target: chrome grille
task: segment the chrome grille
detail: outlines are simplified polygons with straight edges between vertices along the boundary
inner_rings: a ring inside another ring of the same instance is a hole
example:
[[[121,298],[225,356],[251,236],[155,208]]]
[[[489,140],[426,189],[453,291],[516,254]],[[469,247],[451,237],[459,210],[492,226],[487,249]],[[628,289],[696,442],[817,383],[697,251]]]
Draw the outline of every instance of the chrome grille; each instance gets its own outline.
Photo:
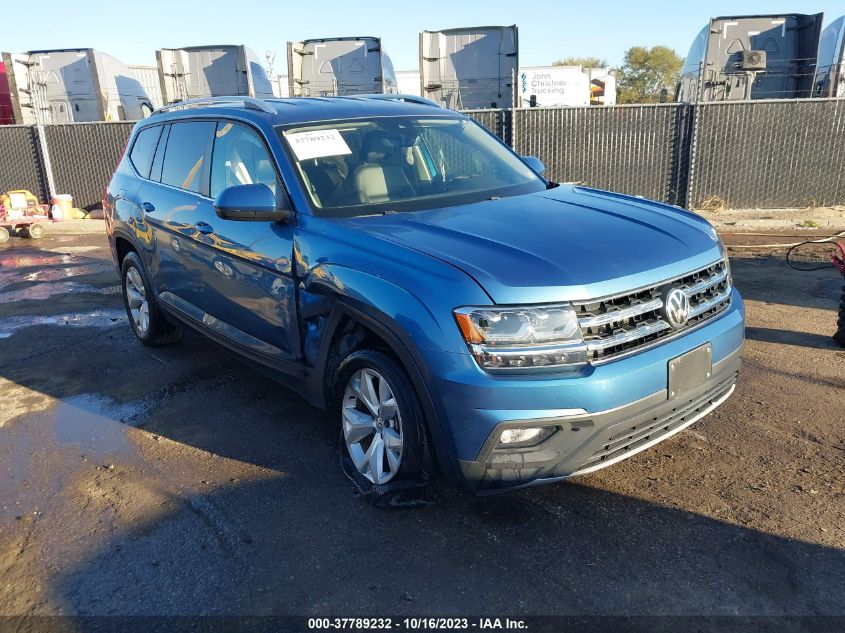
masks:
[[[653,286],[623,294],[585,302],[573,302],[587,350],[588,361],[597,364],[635,352],[699,326],[722,312],[730,305],[731,287],[728,266],[724,259],[707,267]],[[680,287],[688,297],[690,305],[689,319],[685,325],[677,329],[672,327],[662,314],[663,302],[662,296],[668,287]]]

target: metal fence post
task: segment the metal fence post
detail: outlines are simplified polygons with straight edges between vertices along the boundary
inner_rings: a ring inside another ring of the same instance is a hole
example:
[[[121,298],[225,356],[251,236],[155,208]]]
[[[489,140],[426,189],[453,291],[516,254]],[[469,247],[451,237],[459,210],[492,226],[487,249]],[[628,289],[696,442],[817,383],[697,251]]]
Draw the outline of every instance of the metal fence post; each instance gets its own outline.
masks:
[[[48,195],[52,203],[52,197],[56,195],[56,191],[52,165],[44,125],[39,121],[36,125],[42,159],[48,187]]]
[[[46,94],[46,84],[43,73],[33,71],[32,65],[27,65],[27,83],[32,89],[31,97],[35,115],[35,121],[45,175],[47,180],[48,196],[52,203],[52,198],[56,193],[54,175],[44,125],[44,120],[51,111]]]
[[[516,71],[512,69],[512,100],[510,116],[511,120],[510,125],[510,147],[516,151],[516,138],[517,140],[516,125],[517,95],[517,80]]]
[[[689,144],[689,152],[686,185],[685,190],[685,199],[682,204],[684,208],[691,209],[694,198],[693,195],[693,187],[695,166],[696,154],[696,147],[698,138],[699,122],[699,109],[701,105],[699,101],[688,105],[691,109],[693,119],[692,124],[691,138]]]

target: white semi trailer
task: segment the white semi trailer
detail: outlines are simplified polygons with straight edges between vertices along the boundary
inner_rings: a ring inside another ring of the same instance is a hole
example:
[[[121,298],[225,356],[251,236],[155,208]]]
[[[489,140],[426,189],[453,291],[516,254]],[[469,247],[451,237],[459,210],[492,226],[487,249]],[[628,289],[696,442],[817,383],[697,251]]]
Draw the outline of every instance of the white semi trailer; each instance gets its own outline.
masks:
[[[130,65],[128,67],[132,74],[139,82],[146,92],[152,104],[155,108],[161,108],[164,104],[161,92],[161,85],[157,66],[139,65]]]
[[[397,93],[396,76],[391,59],[384,50],[379,37],[360,36],[302,40],[304,41],[287,43],[289,93],[291,97],[347,96],[356,94]]]
[[[786,14],[718,17],[711,19],[695,38],[686,58],[676,93],[676,100],[689,102],[764,99],[806,98],[812,96],[814,74],[823,14],[797,14]]]
[[[3,53],[15,121],[22,124],[134,120],[141,119],[153,110],[153,105],[147,93],[128,67],[109,55],[93,49],[64,49],[56,50],[32,51],[20,54]]]
[[[401,94],[417,96],[422,96],[421,91],[421,75],[419,70],[408,70],[404,71],[396,71],[397,85],[398,92]]]
[[[845,97],[845,15],[835,20],[823,30],[820,38],[813,93],[813,97]]]
[[[274,97],[271,82],[257,55],[248,47],[240,45],[211,45],[157,50],[156,55],[163,102],[169,104],[189,99],[219,96],[246,96],[262,98]]]
[[[421,32],[419,41],[420,53],[421,91],[423,96],[451,109],[511,108],[517,98],[515,86],[518,70],[518,28],[513,26],[473,27]]]

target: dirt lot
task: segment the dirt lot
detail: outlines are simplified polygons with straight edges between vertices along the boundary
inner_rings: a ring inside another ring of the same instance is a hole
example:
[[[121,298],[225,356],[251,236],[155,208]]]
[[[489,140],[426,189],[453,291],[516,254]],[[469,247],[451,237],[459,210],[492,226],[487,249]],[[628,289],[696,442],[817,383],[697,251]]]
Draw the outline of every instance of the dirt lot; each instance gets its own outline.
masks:
[[[732,260],[736,283],[747,299],[749,325],[744,368],[736,394],[719,410],[672,439],[613,468],[566,483],[495,497],[478,498],[444,487],[435,506],[409,511],[374,510],[357,498],[338,466],[335,421],[194,334],[175,347],[150,350],[136,343],[127,324],[103,236],[51,236],[35,243],[15,239],[0,248],[0,614],[482,614],[664,614],[845,615],[845,352],[830,341],[841,280],[834,271],[797,274],[775,257],[739,255]]]

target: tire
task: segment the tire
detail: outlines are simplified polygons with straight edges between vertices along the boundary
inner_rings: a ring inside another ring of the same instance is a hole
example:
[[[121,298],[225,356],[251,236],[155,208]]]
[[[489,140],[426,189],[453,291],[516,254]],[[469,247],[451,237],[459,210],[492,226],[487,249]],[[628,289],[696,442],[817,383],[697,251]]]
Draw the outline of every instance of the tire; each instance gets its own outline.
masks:
[[[35,239],[39,239],[43,238],[46,233],[46,230],[43,224],[34,223],[28,226],[28,234],[30,238]]]
[[[182,326],[175,326],[169,323],[158,307],[154,293],[143,266],[137,254],[129,251],[121,264],[122,295],[130,326],[141,343],[151,346],[158,346],[174,343],[180,339],[182,334]]]
[[[424,417],[419,400],[406,372],[394,358],[380,351],[365,349],[353,351],[338,366],[334,380],[336,410],[341,422],[341,450],[344,455],[344,470],[364,493],[386,494],[393,490],[426,487],[430,468],[430,453]]]
[[[4,243],[10,240],[10,234],[8,230],[4,227],[0,227],[0,243]]]

